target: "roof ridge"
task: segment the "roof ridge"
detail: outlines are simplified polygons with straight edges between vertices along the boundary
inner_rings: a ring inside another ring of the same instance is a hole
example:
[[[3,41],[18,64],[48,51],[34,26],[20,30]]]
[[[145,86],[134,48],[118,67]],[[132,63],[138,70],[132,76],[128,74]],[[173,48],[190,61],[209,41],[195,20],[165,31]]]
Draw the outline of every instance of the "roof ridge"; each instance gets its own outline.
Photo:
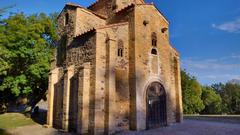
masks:
[[[94,2],[87,7],[88,8],[92,7],[93,6],[99,2],[101,0],[98,0]]]
[[[137,5],[134,3],[130,3],[132,4],[129,4],[125,6],[117,11],[115,12],[118,13],[132,6]]]
[[[81,7],[83,7],[78,4],[72,2],[68,2],[68,3],[65,4],[69,6]]]
[[[75,38],[83,35],[89,32],[96,30],[94,27],[90,27],[92,28],[87,29],[84,31],[83,31],[74,37]]]
[[[85,9],[85,10],[90,12],[99,17],[103,19],[106,19],[107,17],[94,11],[88,9],[80,5],[75,3],[69,2],[70,3],[66,3],[66,5],[71,6],[79,7],[80,8]]]

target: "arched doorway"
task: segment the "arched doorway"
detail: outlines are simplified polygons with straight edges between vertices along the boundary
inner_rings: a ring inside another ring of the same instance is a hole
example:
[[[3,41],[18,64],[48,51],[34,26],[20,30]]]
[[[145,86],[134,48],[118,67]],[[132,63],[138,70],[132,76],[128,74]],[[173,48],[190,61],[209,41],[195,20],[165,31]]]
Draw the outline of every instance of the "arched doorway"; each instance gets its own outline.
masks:
[[[167,125],[167,119],[166,102],[166,93],[164,88],[161,84],[157,82],[154,82],[150,84],[147,89],[146,107],[147,113],[145,114],[147,114],[146,118],[147,118],[146,122],[147,126],[147,129],[150,129],[162,127]]]

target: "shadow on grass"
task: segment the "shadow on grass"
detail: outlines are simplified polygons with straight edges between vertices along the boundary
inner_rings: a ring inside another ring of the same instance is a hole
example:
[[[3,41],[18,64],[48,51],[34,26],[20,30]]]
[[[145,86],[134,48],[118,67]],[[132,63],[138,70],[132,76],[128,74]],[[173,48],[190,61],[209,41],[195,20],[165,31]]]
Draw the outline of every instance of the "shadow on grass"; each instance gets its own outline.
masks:
[[[0,130],[0,135],[12,135],[6,131],[7,130],[1,129]]]

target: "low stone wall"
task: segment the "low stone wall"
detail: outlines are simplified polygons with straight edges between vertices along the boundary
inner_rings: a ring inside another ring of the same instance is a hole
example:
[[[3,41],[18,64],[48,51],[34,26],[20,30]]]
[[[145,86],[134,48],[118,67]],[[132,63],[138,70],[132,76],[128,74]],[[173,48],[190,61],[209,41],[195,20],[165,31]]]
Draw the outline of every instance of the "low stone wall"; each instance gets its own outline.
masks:
[[[207,121],[220,122],[227,123],[240,124],[240,115],[184,115],[184,119],[191,120],[196,120]]]

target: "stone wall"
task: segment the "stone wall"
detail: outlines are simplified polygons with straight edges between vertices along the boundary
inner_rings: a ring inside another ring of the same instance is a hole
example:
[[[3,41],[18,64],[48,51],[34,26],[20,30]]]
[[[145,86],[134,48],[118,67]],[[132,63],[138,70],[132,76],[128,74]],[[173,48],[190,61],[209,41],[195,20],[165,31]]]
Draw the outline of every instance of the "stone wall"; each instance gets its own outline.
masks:
[[[129,32],[128,23],[125,24],[125,25],[115,29],[116,37],[116,50],[117,52],[119,48],[120,49],[122,50],[122,54],[115,53],[116,57],[116,63],[115,70],[116,68],[115,75],[116,81],[115,85],[116,89],[116,107],[117,105],[119,111],[117,112],[116,113],[116,131],[118,132],[129,129],[129,124],[130,104],[130,99],[129,80]]]
[[[77,8],[76,18],[75,35],[75,36],[82,35],[84,33],[89,32],[89,31],[94,29],[94,28],[96,29],[97,27],[104,26],[105,24],[105,20],[97,16],[93,13],[83,8]]]
[[[75,37],[76,33],[75,34],[76,24],[76,7],[66,6],[59,16],[58,21],[59,44],[61,44],[62,39],[66,37],[66,41],[64,49],[66,50],[57,51],[56,57],[56,61],[58,61],[60,56],[66,55],[64,61],[61,62],[56,62],[56,65],[51,65],[56,68],[59,67],[61,70],[59,74],[59,79],[55,88],[54,89],[55,93],[54,94],[54,101],[53,123],[54,127],[58,128],[62,128],[69,131],[77,131],[79,127],[77,123],[78,117],[79,112],[77,103],[79,99],[78,100],[79,82],[79,68],[84,66],[85,63],[89,63],[91,74],[89,75],[91,79],[89,79],[90,84],[89,89],[89,106],[95,106],[95,102],[94,98],[95,94],[95,69],[96,37],[94,30],[85,34],[81,35],[81,37]],[[88,120],[90,124],[94,122],[94,114],[90,115],[92,112],[90,111]],[[68,12],[69,16],[69,21],[67,25],[65,23],[65,16]],[[68,68],[72,66],[73,64],[74,67],[70,74]],[[90,127],[87,129],[83,127],[85,132],[92,129]],[[61,53],[64,52],[65,54]]]
[[[79,133],[100,134],[112,134],[130,129],[137,130],[142,130],[146,129],[146,88],[153,82],[160,82],[164,87],[167,94],[167,120],[169,124],[177,121],[181,121],[182,115],[179,54],[172,47],[169,42],[168,22],[156,8],[151,4],[142,4],[143,0],[138,0],[138,4],[134,6],[126,6],[132,0],[120,1],[116,0],[118,8],[127,7],[116,13],[112,13],[107,20],[107,24],[105,26],[105,20],[98,17],[89,11],[80,7],[66,6],[58,18],[59,28],[58,27],[60,50],[57,51],[56,58],[52,62],[52,70],[58,69],[58,73],[56,85],[53,79],[57,77],[50,77],[49,85],[54,97],[50,100],[53,100],[53,113],[48,114],[53,116],[53,127],[62,128],[69,131],[75,131]],[[107,3],[103,4],[103,0],[88,8],[102,14],[108,14]],[[157,43],[153,46],[152,33],[156,33]],[[70,16],[66,25],[66,14]],[[156,50],[156,54],[152,54],[152,49]],[[108,2],[112,8],[114,3]],[[52,119],[50,117],[49,122],[50,124]]]
[[[66,55],[66,50],[67,46],[71,43],[74,37],[75,33],[76,15],[76,7],[69,6],[65,6],[61,13],[58,17],[58,26],[57,30],[58,36],[58,41],[57,45],[58,45],[56,53],[56,66],[61,67],[65,67],[67,54]],[[66,16],[68,13],[68,17],[67,24],[66,23]]]
[[[95,55],[95,47],[96,39],[95,32],[94,31],[81,35],[81,37],[74,38],[71,43],[67,46],[67,52],[66,65],[68,66],[72,65],[79,66],[83,64],[84,63],[89,62],[93,62]]]
[[[53,100],[53,115],[52,113],[53,117],[53,127],[58,128],[62,128],[62,122],[63,112],[62,114],[63,110],[63,99],[64,83],[63,74],[63,70],[62,68],[58,68],[60,69],[56,69],[58,70],[58,75],[57,82],[58,83],[54,84],[54,90],[53,88],[54,93]]]
[[[95,103],[96,101],[95,108],[95,123],[96,121],[95,128],[95,133],[104,132],[100,130],[105,128],[105,133],[113,133],[116,131],[120,131],[128,129],[129,125],[129,103],[128,72],[128,40],[128,23],[123,23],[125,24],[120,24],[112,25],[103,28],[97,29],[97,46],[96,51],[97,49],[96,56],[96,88]],[[123,43],[124,53],[124,57],[117,57],[118,45],[120,39]],[[124,84],[119,85],[119,80],[121,80]],[[121,69],[121,74],[118,74]]]
[[[138,129],[145,129],[146,125],[146,109],[146,98],[145,96],[146,92],[146,88],[148,84],[154,81],[160,82],[165,88],[167,95],[167,119],[168,123],[176,122],[175,118],[176,112],[176,96],[175,92],[176,90],[175,83],[172,78],[174,72],[171,66],[172,61],[171,61],[173,57],[177,57],[178,54],[174,50],[169,43],[168,34],[168,24],[167,20],[163,17],[153,5],[137,5],[135,8],[135,60],[136,68],[135,66],[136,74],[136,91],[137,89],[136,97],[137,102],[136,106],[137,110],[137,126]],[[157,36],[157,46],[152,46],[152,33],[155,32]],[[151,51],[154,47],[157,51],[157,56],[151,54]],[[151,68],[153,67],[158,67],[158,69]],[[157,60],[159,62],[153,62]],[[165,31],[162,30],[165,29]]]

